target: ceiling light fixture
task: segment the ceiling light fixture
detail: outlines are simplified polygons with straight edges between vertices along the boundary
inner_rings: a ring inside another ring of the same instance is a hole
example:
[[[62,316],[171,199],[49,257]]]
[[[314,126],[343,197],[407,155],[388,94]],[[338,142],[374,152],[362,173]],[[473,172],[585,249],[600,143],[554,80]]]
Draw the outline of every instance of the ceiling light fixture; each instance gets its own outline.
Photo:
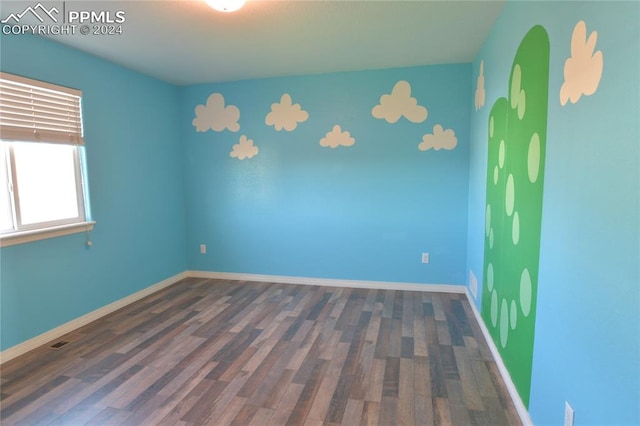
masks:
[[[242,8],[245,3],[245,0],[206,0],[206,2],[209,6],[218,11],[225,12],[234,12]]]

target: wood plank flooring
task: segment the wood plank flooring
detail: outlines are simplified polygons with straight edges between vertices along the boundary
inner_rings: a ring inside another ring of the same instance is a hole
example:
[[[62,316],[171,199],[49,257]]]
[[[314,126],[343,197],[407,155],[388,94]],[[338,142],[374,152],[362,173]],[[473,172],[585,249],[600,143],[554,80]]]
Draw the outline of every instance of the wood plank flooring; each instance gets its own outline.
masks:
[[[44,346],[3,364],[0,371],[0,422],[4,425],[337,425],[520,425],[520,421],[464,295],[387,290],[356,289],[197,279],[187,279],[58,339],[71,342],[57,351]]]

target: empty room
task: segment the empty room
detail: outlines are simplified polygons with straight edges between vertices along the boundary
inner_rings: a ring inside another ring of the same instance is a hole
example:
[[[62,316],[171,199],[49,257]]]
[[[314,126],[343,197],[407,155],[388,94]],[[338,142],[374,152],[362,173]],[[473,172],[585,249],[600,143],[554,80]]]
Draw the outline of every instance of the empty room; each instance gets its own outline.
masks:
[[[2,425],[640,425],[640,1],[316,1],[310,0],[2,1],[0,5],[0,419]]]

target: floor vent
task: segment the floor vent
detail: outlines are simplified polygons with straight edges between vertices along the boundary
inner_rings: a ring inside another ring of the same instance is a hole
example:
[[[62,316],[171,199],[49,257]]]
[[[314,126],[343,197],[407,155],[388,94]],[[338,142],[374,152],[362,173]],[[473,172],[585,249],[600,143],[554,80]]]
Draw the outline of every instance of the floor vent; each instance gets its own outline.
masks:
[[[58,350],[70,343],[69,341],[59,341],[49,346],[49,348],[54,350]]]

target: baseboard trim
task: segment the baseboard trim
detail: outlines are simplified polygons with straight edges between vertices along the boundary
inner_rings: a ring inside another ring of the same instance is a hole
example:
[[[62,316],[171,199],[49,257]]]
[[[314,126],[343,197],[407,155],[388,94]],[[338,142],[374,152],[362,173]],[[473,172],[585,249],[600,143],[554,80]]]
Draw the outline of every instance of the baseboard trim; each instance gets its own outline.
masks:
[[[169,286],[183,279],[187,278],[187,272],[182,272],[159,282],[135,293],[104,306],[59,326],[46,332],[12,347],[0,352],[0,365],[25,353],[36,348],[52,341],[89,323],[107,315],[117,310]]]
[[[483,320],[467,287],[465,287],[465,292],[466,296],[478,323],[495,361],[501,376],[505,383],[508,392],[514,404],[518,414],[524,426],[534,426],[528,411],[518,393],[509,373],[493,340]]]
[[[467,287],[463,285],[439,284],[429,284],[352,280],[315,278],[267,275],[235,273],[200,271],[186,271],[187,276],[191,278],[214,279],[241,281],[270,282],[284,284],[294,284],[335,287],[414,291],[429,292],[439,292],[465,294],[476,320],[487,343],[518,414],[524,426],[534,426],[528,412],[517,391],[509,373],[493,340],[483,320]]]
[[[0,352],[0,365],[79,328],[186,278],[219,279],[225,280],[266,282],[333,287],[396,290],[452,293],[465,294],[487,343],[501,375],[522,422],[526,426],[532,426],[533,423],[528,412],[517,391],[508,371],[467,287],[463,285],[441,284],[428,284],[397,282],[371,281],[317,278],[251,274],[218,272],[190,270],[175,275],[128,296],[100,308],[19,344]]]
[[[369,281],[302,277],[267,275],[236,273],[201,271],[192,270],[186,272],[188,277],[192,278],[215,279],[239,281],[269,282],[283,284],[293,284],[334,287],[376,289],[450,293],[456,293],[460,294],[465,293],[465,285],[441,284],[428,284],[397,282]]]

